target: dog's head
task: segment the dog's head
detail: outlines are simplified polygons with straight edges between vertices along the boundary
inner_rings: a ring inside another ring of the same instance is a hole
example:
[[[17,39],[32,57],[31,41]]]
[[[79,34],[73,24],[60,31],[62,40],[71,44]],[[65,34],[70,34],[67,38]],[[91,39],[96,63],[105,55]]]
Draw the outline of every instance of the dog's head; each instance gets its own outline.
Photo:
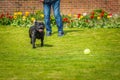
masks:
[[[35,27],[36,31],[41,32],[43,32],[45,27],[44,23],[43,22],[39,22],[35,21]]]

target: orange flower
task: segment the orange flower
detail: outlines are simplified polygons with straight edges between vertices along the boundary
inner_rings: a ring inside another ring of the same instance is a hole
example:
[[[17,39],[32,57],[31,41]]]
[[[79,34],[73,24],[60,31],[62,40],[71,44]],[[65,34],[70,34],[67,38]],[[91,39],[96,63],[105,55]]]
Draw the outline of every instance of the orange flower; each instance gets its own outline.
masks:
[[[25,12],[25,16],[29,16],[30,12]]]
[[[16,19],[17,17],[18,16],[14,15],[13,18]]]

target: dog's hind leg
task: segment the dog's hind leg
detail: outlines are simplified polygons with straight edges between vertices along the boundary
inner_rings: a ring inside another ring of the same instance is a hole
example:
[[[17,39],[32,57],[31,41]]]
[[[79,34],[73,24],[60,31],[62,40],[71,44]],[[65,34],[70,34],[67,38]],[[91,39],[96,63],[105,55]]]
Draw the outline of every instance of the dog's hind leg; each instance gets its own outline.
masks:
[[[32,39],[32,43],[34,49],[35,47],[36,49],[35,44],[36,39]]]

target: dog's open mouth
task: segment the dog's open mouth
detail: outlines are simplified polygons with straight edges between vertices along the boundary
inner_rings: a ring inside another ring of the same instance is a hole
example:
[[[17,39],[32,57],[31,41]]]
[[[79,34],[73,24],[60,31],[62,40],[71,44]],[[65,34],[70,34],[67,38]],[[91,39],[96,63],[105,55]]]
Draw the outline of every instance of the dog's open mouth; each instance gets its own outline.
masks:
[[[39,29],[39,32],[43,32],[43,29]]]

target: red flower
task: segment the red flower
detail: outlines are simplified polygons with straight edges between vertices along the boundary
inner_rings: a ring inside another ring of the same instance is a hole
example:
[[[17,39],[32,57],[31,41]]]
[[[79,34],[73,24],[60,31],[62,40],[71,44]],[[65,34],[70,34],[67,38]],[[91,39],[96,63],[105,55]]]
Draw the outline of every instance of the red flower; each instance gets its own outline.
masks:
[[[79,14],[78,13],[77,18],[80,18],[81,16],[81,14]]]
[[[0,18],[2,18],[6,16],[2,13],[0,16]]]
[[[9,16],[9,13],[7,11],[6,15]]]
[[[10,16],[7,18],[12,19],[13,19],[13,16]]]
[[[104,13],[102,13],[101,12],[100,17],[104,17]]]
[[[90,16],[91,19],[95,18],[94,17],[94,15]]]
[[[103,9],[100,15],[101,18],[104,17],[105,11],[104,13]]]
[[[108,15],[112,17],[112,14],[108,14]]]
[[[8,19],[9,17],[9,13],[7,11],[6,16]]]
[[[67,21],[68,19],[69,18],[64,18],[63,21]]]
[[[96,12],[92,12],[91,15],[94,15],[95,13]]]
[[[101,13],[104,14],[105,12],[104,13],[103,9]]]
[[[69,19],[68,18],[64,18],[63,21],[64,22],[69,22]]]

